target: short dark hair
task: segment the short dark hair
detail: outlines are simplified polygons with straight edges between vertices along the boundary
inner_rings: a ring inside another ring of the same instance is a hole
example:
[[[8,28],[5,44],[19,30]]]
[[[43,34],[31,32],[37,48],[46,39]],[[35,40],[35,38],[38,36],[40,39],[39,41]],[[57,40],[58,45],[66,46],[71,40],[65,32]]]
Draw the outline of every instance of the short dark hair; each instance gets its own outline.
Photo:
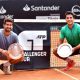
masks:
[[[4,17],[3,24],[6,24],[6,22],[10,22],[14,23],[14,20],[10,17]]]
[[[65,14],[65,18],[67,14],[68,16],[70,13],[73,17],[74,19],[75,17],[75,13],[74,15],[71,11],[67,11]]]

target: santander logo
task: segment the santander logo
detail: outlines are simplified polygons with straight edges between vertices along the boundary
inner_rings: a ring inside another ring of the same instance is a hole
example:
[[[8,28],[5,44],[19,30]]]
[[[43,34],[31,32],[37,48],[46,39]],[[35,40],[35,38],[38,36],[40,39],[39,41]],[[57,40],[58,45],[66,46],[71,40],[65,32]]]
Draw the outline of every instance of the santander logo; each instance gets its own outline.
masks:
[[[29,11],[30,9],[30,7],[26,4],[24,8],[23,7],[23,11]]]
[[[5,14],[6,12],[6,11],[3,6],[0,8],[0,14]]]

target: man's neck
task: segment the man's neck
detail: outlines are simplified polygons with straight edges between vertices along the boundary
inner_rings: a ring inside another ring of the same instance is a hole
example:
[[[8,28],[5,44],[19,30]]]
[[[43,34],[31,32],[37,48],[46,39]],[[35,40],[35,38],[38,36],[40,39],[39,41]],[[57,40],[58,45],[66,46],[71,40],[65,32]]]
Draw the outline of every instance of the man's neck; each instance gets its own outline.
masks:
[[[68,26],[71,30],[73,26],[73,24],[69,25]]]
[[[3,32],[5,36],[9,36],[11,33],[12,32],[7,32],[5,31]]]

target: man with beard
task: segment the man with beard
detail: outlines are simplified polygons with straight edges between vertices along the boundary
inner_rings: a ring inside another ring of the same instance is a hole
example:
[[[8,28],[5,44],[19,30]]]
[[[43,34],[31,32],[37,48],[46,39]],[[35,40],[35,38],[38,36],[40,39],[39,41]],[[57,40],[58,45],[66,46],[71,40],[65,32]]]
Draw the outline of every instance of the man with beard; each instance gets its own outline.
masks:
[[[7,52],[8,48],[11,44],[19,42],[18,41],[18,39],[17,34],[12,31],[13,27],[13,19],[12,19],[9,17],[5,17],[3,23],[3,29],[0,29],[0,54],[1,52],[0,56],[0,60],[7,60],[8,55]],[[10,67],[11,64],[10,64],[8,60],[7,62],[3,64],[3,70],[5,74],[11,74]]]

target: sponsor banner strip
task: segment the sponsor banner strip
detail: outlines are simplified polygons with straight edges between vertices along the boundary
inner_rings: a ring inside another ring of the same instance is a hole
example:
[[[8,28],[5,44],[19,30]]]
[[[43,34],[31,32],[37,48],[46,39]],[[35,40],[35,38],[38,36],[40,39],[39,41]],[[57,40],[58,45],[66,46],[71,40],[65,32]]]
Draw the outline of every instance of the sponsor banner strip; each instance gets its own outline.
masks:
[[[58,23],[62,23],[66,22],[65,19],[54,19],[56,20],[52,19],[54,20],[42,19],[14,19],[14,22],[37,22],[41,23],[39,22],[50,23],[56,23],[54,22]],[[80,23],[80,19],[75,19],[75,23],[76,22]]]

